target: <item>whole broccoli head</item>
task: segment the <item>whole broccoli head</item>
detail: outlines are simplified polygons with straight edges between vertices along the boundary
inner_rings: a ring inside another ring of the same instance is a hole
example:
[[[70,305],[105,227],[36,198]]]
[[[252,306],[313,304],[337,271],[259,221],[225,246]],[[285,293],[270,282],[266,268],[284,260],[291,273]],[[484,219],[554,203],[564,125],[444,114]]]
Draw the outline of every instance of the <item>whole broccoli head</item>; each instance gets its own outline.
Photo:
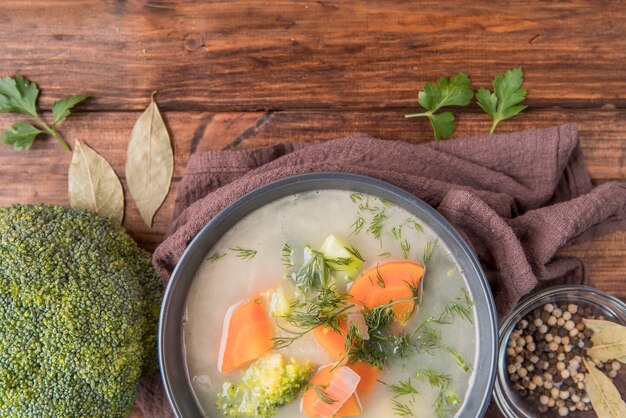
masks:
[[[152,267],[149,254],[138,247],[122,228],[99,216],[86,211],[47,205],[18,205],[0,209],[0,417],[123,417],[129,415],[135,402],[137,382],[141,374],[156,367],[156,330],[162,287]]]

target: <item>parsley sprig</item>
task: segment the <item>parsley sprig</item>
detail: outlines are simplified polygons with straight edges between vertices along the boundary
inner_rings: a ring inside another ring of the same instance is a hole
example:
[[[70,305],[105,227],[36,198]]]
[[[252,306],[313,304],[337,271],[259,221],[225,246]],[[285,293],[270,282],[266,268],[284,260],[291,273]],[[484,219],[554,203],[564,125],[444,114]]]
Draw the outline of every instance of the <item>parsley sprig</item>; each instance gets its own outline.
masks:
[[[523,111],[527,106],[519,104],[524,101],[528,90],[522,88],[523,78],[523,73],[522,69],[518,67],[496,75],[493,81],[493,93],[483,87],[479,88],[476,94],[477,104],[492,118],[493,122],[490,132],[492,134],[500,122],[504,120],[509,119]]]
[[[405,115],[406,118],[424,117],[428,118],[433,128],[436,140],[445,139],[449,137],[455,130],[455,117],[451,112],[435,113],[443,107],[450,106],[467,106],[471,101],[474,95],[470,79],[466,73],[461,72],[449,78],[443,77],[439,78],[437,84],[429,83],[425,83],[423,91],[419,92],[418,97],[418,102],[427,112],[423,112]]]
[[[56,102],[52,107],[53,117],[52,124],[48,124],[39,114],[37,108],[37,101],[39,94],[38,85],[18,75],[16,78],[6,77],[0,79],[0,112],[17,113],[30,117],[30,121],[22,120],[15,123],[0,135],[0,142],[11,145],[17,150],[26,150],[30,148],[37,136],[46,133],[54,137],[67,151],[72,151],[70,146],[57,130],[57,124],[66,119],[70,114],[70,110],[79,103],[85,100],[88,96],[82,95],[70,96]]]

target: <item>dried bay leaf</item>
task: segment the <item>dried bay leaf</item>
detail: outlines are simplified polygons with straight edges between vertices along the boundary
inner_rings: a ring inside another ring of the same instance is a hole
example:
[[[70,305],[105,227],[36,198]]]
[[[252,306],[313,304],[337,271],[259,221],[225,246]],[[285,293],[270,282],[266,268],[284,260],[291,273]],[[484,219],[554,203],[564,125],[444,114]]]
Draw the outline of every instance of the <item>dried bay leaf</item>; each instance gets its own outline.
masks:
[[[585,326],[594,331],[590,339],[593,344],[592,348],[588,349],[587,353],[589,357],[602,361],[614,360],[615,359],[626,363],[626,327],[610,321],[584,319]]]
[[[150,104],[136,122],[131,134],[128,146],[125,172],[130,193],[135,201],[142,218],[147,225],[151,227],[154,215],[165,199],[169,191],[174,164],[173,153],[168,132],[153,97]]]
[[[583,359],[587,372],[584,381],[585,386],[594,410],[599,418],[621,418],[626,417],[626,403],[624,403],[618,390],[610,379],[603,373],[584,359]]]
[[[68,190],[70,205],[74,208],[88,209],[109,219],[116,224],[121,224],[123,218],[124,206],[123,188],[116,174],[108,162],[101,156],[81,141],[77,139],[68,173]]]

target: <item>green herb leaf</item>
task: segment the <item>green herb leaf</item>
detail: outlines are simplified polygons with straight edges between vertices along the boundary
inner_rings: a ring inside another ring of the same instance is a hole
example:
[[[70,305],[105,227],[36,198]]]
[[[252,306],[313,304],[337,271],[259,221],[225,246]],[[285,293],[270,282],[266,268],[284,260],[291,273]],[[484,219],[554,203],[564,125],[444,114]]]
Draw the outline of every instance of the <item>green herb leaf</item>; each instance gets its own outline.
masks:
[[[407,403],[403,403],[395,399],[391,401],[393,405],[392,409],[395,415],[402,417],[414,417],[414,415],[410,407]]]
[[[14,149],[19,150],[26,150],[31,147],[36,137],[44,132],[38,129],[30,123],[25,121],[18,121],[10,128],[5,130],[0,136],[0,141],[5,144],[9,145],[13,145]]]
[[[492,118],[493,123],[489,133],[493,133],[500,122],[511,118],[523,111],[528,106],[520,105],[524,100],[528,91],[522,88],[523,80],[523,70],[518,67],[507,71],[503,74],[497,74],[494,79],[493,84],[494,93],[484,88],[479,88],[476,95],[477,102],[482,109]]]
[[[440,114],[435,114],[436,111],[445,106],[467,106],[470,102],[474,95],[469,78],[465,72],[461,72],[456,75],[449,78],[443,77],[439,78],[437,84],[430,83],[424,84],[424,90],[418,93],[418,102],[427,112],[405,115],[406,118],[421,117],[427,117],[430,121],[433,128],[436,140],[445,139],[449,137],[455,130],[455,119],[453,114],[449,112],[445,112]]]
[[[281,260],[283,265],[288,268],[292,267],[294,264],[292,259],[291,258],[293,255],[293,250],[289,243],[285,243],[282,249],[282,255]]]
[[[333,404],[337,402],[337,400],[330,398],[326,392],[326,387],[325,385],[321,385],[313,384],[311,387],[317,395],[324,403],[329,404]]]
[[[20,76],[14,78],[8,77],[0,78],[0,112],[19,113],[33,117],[37,117],[36,102],[39,92],[38,85]]]
[[[124,212],[124,199],[122,186],[115,172],[105,159],[81,141],[77,139],[68,173],[68,192],[70,204],[73,208],[83,208],[99,214],[117,224],[121,224]]]
[[[52,109],[53,113],[53,126],[62,121],[66,119],[70,114],[70,110],[79,103],[85,100],[89,96],[83,95],[76,95],[74,96],[70,96],[58,101],[54,104]]]
[[[379,380],[379,382],[386,386],[394,395],[394,399],[401,396],[418,394],[419,393],[415,387],[412,384],[410,378],[406,381],[399,381],[398,384],[388,384],[384,382]]]
[[[449,347],[448,346],[447,351],[454,357],[455,357],[458,366],[462,368],[465,372],[469,372],[472,368],[472,366],[466,362],[465,361],[460,354],[453,349]]]
[[[230,248],[228,248],[232,251],[237,252],[236,256],[243,259],[243,260],[247,261],[251,259],[257,254],[257,250],[243,248],[239,246]]]

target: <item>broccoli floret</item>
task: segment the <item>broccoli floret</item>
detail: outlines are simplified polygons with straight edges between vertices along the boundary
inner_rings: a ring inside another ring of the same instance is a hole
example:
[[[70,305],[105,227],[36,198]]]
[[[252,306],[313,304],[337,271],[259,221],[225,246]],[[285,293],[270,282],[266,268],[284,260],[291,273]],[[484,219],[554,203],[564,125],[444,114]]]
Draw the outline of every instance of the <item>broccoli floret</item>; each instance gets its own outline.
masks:
[[[0,417],[124,417],[129,415],[135,402],[137,382],[141,374],[156,367],[156,332],[162,287],[153,269],[149,254],[138,247],[122,228],[95,214],[85,211],[47,205],[17,205],[0,209]]]
[[[224,416],[241,417],[247,416],[264,418],[273,416],[277,413],[277,409],[295,400],[306,388],[312,372],[312,365],[308,363],[298,363],[292,358],[287,364],[282,355],[273,351],[261,357],[246,370],[241,381],[237,383],[226,382],[223,386],[222,392],[217,394],[217,400],[216,407]]]

